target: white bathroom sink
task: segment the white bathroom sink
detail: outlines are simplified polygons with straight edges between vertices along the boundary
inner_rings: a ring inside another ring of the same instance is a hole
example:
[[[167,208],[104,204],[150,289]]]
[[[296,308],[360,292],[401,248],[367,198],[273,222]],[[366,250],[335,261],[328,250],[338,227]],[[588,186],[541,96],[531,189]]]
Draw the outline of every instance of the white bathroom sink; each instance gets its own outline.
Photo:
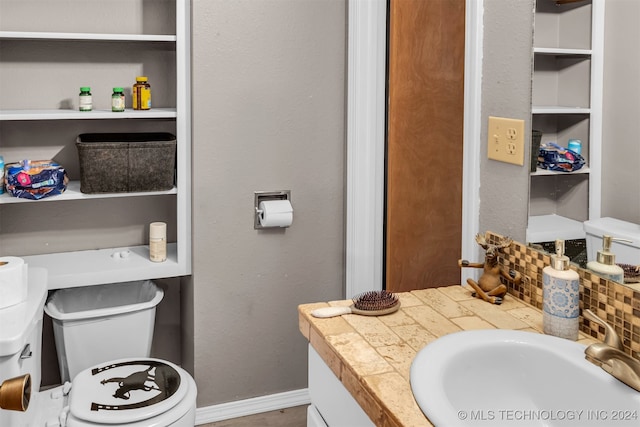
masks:
[[[513,330],[478,330],[453,333],[442,337],[422,349],[412,363],[410,377],[413,394],[422,411],[436,427],[476,425],[491,426],[501,425],[518,426],[600,426],[604,425],[629,426],[640,426],[640,393],[622,383],[584,358],[585,345],[548,335]]]

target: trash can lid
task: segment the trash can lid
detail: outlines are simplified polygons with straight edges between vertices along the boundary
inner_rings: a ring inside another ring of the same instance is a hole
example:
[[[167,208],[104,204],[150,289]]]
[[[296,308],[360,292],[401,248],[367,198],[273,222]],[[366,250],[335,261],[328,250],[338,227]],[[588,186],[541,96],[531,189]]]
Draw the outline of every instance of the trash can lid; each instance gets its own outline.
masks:
[[[187,373],[172,363],[164,360],[148,358],[128,358],[104,363],[82,371],[73,380],[69,400],[71,414],[76,418],[95,423],[114,424],[123,424],[136,422],[148,419],[170,410],[185,398],[189,385]]]
[[[137,281],[61,289],[54,291],[50,297],[44,309],[46,313],[54,319],[63,321],[82,320],[133,312],[155,307],[163,299],[164,291],[149,280]]]

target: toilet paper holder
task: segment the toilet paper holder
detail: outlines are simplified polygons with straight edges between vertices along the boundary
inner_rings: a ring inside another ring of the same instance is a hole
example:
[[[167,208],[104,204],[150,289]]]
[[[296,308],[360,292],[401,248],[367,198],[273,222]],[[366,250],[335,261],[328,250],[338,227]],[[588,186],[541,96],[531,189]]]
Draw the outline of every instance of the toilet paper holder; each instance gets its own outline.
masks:
[[[260,223],[259,217],[262,212],[259,208],[260,203],[264,201],[275,200],[286,200],[291,201],[291,190],[282,190],[278,191],[254,191],[254,229],[266,229]]]

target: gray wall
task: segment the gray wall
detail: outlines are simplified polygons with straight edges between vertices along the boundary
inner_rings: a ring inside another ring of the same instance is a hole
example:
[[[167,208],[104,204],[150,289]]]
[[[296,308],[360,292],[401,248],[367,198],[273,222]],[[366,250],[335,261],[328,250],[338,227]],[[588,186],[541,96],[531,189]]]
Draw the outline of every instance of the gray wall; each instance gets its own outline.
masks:
[[[297,327],[297,304],[342,298],[344,275],[344,202],[346,6],[345,0],[218,0],[193,2],[193,258],[193,282],[185,289],[193,304],[193,333],[186,341],[193,344],[193,372],[199,388],[199,407],[306,387],[306,344]],[[253,230],[253,191],[291,189],[294,212],[293,226],[284,230]]]
[[[482,134],[477,138],[481,141],[480,156],[481,161],[479,226],[481,232],[488,230],[511,236],[514,240],[524,242],[528,217],[529,175],[529,166],[530,153],[525,150],[525,166],[518,166],[487,159],[487,124],[489,116],[505,117],[525,120],[525,135],[531,135],[531,90],[533,19],[534,0],[484,0],[484,36],[481,121],[482,125]]]
[[[605,39],[603,109],[605,113],[603,117],[603,154],[602,217],[609,216],[640,224],[640,179],[637,174],[640,163],[640,28],[640,3],[636,0],[608,0],[606,4],[605,21],[606,34]]]

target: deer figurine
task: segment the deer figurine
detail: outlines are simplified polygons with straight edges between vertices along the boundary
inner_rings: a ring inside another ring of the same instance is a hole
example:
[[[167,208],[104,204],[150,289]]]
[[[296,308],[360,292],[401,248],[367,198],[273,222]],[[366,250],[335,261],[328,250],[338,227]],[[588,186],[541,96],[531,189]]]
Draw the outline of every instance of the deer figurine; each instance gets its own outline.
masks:
[[[508,237],[503,237],[497,245],[487,243],[485,235],[477,234],[475,240],[486,251],[484,263],[472,263],[466,260],[458,260],[459,267],[483,268],[484,272],[477,282],[469,278],[467,282],[474,290],[474,296],[482,299],[493,304],[501,304],[507,291],[507,287],[501,283],[500,277],[513,281],[516,285],[520,283],[522,278],[520,273],[512,269],[506,270],[500,267],[498,260],[499,253],[512,244],[512,239]]]

